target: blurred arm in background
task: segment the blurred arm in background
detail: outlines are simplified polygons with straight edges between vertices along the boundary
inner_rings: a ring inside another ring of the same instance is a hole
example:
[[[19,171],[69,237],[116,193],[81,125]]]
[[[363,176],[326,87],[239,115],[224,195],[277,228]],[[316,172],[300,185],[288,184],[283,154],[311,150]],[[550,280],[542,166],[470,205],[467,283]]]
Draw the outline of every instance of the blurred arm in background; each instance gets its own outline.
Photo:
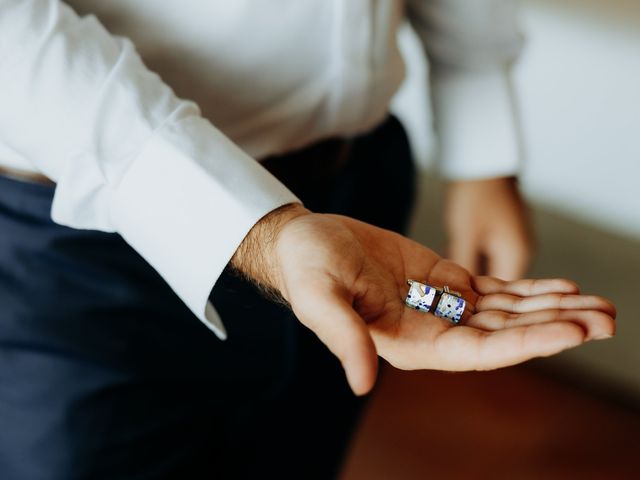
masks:
[[[435,127],[440,147],[439,164],[441,173],[448,181],[445,221],[449,239],[449,256],[474,273],[483,273],[509,280],[521,277],[528,267],[531,249],[530,235],[525,205],[520,196],[516,180],[522,157],[521,139],[510,76],[511,66],[521,50],[523,41],[516,22],[517,3],[507,0],[407,0],[408,16],[424,46],[430,62],[430,79]]]

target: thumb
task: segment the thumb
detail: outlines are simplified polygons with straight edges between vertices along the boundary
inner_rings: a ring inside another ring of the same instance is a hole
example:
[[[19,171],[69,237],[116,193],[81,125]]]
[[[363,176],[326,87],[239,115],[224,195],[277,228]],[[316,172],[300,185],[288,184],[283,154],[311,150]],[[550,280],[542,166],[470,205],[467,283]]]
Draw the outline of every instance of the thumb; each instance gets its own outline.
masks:
[[[292,306],[294,311],[302,323],[313,331],[318,337],[340,361],[345,371],[348,382],[353,392],[357,395],[364,395],[372,389],[376,379],[378,367],[378,360],[375,347],[365,322],[354,310],[346,294],[339,292],[334,289],[306,289],[313,293],[313,298],[301,299],[297,302],[301,307]]]

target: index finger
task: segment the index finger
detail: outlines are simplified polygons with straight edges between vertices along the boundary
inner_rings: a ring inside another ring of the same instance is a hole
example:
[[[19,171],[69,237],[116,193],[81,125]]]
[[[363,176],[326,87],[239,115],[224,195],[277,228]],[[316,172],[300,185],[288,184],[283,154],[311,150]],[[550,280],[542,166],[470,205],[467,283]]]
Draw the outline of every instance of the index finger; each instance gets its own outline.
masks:
[[[566,279],[526,279],[511,281],[505,281],[494,277],[484,276],[472,277],[472,285],[475,291],[482,295],[487,295],[501,293],[520,296],[523,297],[553,293],[570,294],[579,294],[580,290],[576,283]]]

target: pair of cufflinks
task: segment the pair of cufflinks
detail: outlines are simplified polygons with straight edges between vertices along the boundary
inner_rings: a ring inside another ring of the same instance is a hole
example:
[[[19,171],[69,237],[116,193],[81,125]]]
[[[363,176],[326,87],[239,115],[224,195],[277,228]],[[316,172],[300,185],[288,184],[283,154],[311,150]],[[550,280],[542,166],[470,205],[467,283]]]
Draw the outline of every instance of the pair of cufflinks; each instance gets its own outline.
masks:
[[[450,291],[448,286],[445,286],[441,289],[432,287],[423,283],[413,280],[406,281],[410,287],[405,301],[406,305],[419,311],[427,313],[432,313],[438,317],[447,319],[456,325],[460,323],[466,304],[460,293]]]

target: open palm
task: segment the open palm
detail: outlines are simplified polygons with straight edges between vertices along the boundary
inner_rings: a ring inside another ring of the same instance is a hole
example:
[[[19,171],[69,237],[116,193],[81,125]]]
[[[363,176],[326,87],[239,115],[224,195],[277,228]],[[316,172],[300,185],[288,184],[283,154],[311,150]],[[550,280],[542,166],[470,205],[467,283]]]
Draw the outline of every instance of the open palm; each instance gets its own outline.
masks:
[[[493,369],[518,363],[534,357],[551,355],[591,339],[611,336],[614,331],[615,307],[602,297],[581,295],[573,282],[555,279],[506,282],[490,277],[475,277],[458,265],[441,258],[431,250],[400,235],[343,216],[310,214],[298,217],[283,227],[278,237],[276,251],[279,266],[278,287],[302,323],[311,328],[342,362],[352,387],[357,394],[369,391],[375,380],[378,354],[401,369],[476,370]],[[467,302],[467,310],[461,326],[454,326],[449,321],[405,307],[408,278],[424,281],[433,286],[449,285],[452,290],[460,292]]]

